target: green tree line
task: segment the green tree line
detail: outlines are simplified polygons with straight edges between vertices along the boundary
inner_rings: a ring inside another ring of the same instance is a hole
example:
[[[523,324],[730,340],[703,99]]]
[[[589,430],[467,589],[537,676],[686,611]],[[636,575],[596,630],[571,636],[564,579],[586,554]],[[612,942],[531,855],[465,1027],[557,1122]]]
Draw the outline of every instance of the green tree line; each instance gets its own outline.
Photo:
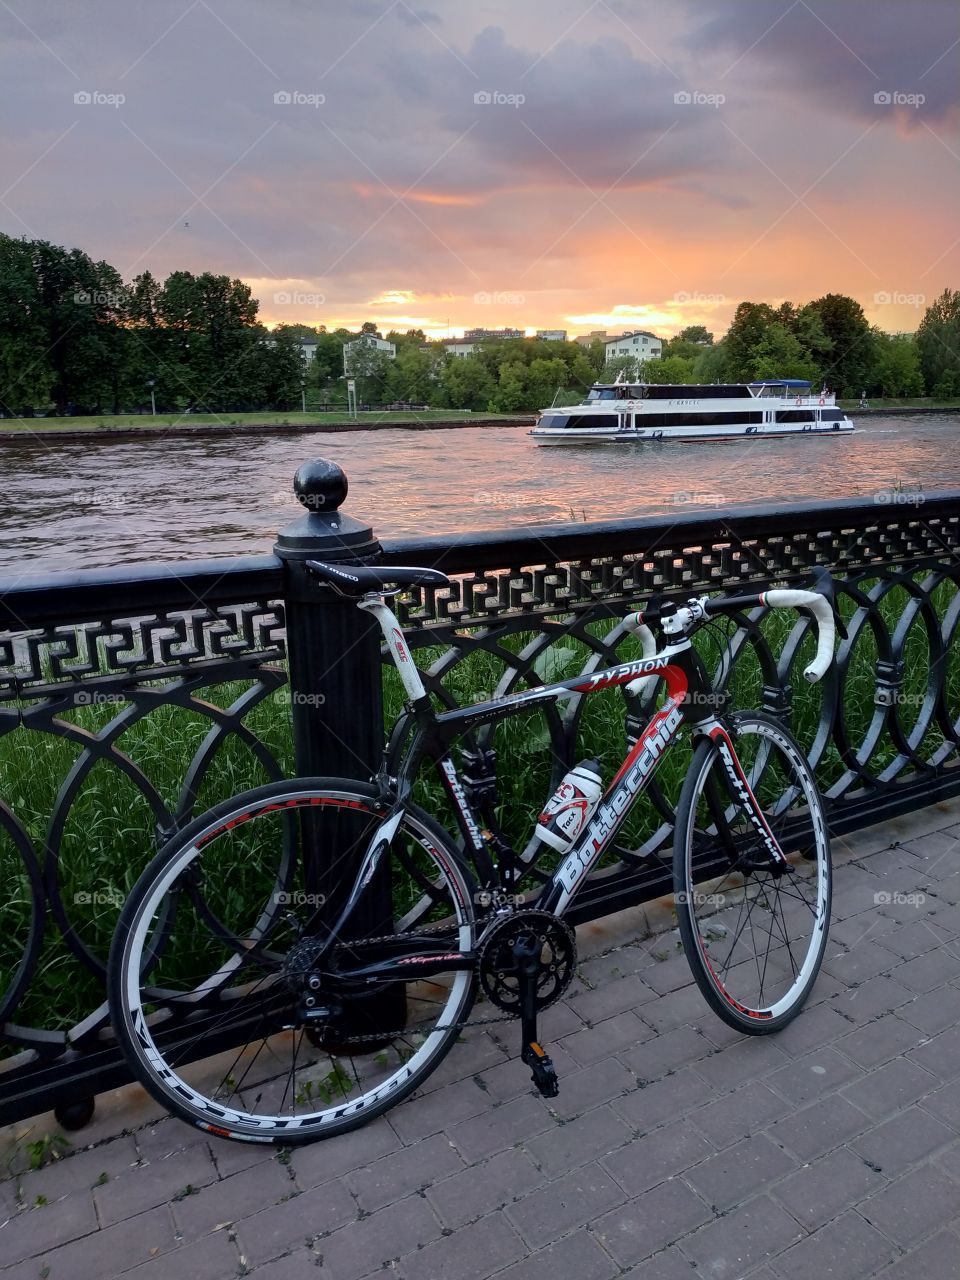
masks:
[[[365,333],[381,336],[373,321],[356,331],[284,324],[269,331],[258,319],[258,303],[243,281],[210,273],[172,272],[162,283],[147,270],[126,283],[115,268],[78,250],[0,234],[0,412],[4,414],[129,412],[155,405],[159,411],[235,411],[297,408],[306,389],[312,402],[344,402],[344,344]],[[592,382],[625,376],[663,383],[706,383],[797,376],[846,396],[960,398],[960,292],[947,289],[927,308],[914,335],[890,335],[869,324],[859,303],[843,294],[829,294],[803,305],[740,302],[727,333],[718,340],[702,326],[689,326],[664,343],[661,360],[605,359],[605,345],[525,339],[483,342],[471,355],[457,357],[418,329],[384,335],[395,347],[395,359],[374,347],[352,349],[350,364],[361,402],[511,413],[579,400]],[[305,339],[316,349],[307,365],[300,354]]]

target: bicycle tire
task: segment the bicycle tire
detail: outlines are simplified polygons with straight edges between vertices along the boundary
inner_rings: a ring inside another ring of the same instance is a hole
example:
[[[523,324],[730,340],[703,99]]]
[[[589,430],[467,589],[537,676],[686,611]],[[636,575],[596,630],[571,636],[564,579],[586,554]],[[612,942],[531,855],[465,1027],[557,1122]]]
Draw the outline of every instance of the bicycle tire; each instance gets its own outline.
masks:
[[[750,788],[788,861],[786,870],[778,873],[747,813],[747,803],[729,781],[717,740],[703,737],[695,752],[680,794],[675,830],[673,877],[678,922],[684,951],[696,982],[711,1009],[728,1024],[745,1033],[758,1035],[776,1032],[798,1014],[817,977],[827,940],[832,889],[829,837],[814,776],[798,744],[780,722],[763,712],[734,714],[724,720]]]
[[[355,854],[351,882],[382,814],[374,811],[374,787],[329,777],[274,783],[239,794],[191,822],[160,850],[142,874],[121,911],[108,962],[108,986],[112,1026],[133,1073],[153,1097],[179,1118],[219,1137],[296,1145],[346,1132],[383,1113],[421,1085],[452,1047],[476,997],[476,970],[469,966],[415,981],[399,962],[388,980],[349,978],[349,963],[369,963],[389,943],[351,932],[353,909],[322,971],[321,1007],[343,1006],[326,1021],[295,1024],[304,1007],[297,989],[313,970],[315,941],[304,947],[302,914],[314,912],[322,895],[306,892],[301,848],[304,829],[338,840],[337,849]],[[418,807],[409,805],[389,848],[389,892],[396,933],[414,954],[433,944],[441,959],[462,962],[475,943],[473,880],[443,829]],[[383,1003],[393,1005],[388,1024],[376,1025],[376,1009]],[[222,1059],[199,1061],[214,1049],[234,1055],[225,1071]]]

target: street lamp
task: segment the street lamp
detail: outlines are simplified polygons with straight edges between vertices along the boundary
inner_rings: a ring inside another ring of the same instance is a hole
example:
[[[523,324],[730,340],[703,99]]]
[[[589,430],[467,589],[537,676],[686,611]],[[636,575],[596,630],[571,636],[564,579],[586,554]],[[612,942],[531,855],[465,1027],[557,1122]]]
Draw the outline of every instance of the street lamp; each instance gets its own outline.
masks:
[[[155,389],[155,380],[151,378],[148,381],[148,385],[150,389],[152,415],[156,416]]]

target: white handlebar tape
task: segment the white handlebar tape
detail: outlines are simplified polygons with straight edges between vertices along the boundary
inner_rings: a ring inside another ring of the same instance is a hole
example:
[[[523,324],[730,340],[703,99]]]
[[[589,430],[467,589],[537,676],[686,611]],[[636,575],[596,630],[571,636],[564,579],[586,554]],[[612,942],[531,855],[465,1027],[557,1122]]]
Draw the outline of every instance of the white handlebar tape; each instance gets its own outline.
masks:
[[[818,593],[795,589],[784,588],[771,590],[761,594],[760,600],[764,605],[775,608],[804,608],[810,610],[818,621],[818,643],[816,656],[803,673],[807,681],[814,683],[823,678],[833,661],[836,633],[835,621],[831,607],[827,600]]]
[[[628,615],[624,625],[640,639],[642,650],[642,655],[644,660],[655,657],[657,652],[656,640],[651,630],[642,620],[642,613]],[[658,677],[654,676],[642,676],[628,683],[625,687],[626,692],[632,696],[642,696],[650,684],[655,683]]]

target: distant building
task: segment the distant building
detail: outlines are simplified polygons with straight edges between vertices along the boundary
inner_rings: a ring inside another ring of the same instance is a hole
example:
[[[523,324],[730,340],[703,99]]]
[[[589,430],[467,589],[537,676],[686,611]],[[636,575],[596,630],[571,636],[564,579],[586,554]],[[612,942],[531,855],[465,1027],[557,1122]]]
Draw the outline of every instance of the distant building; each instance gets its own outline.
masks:
[[[596,340],[607,341],[607,330],[596,330],[589,333],[575,337],[574,341],[581,346],[588,347]]]
[[[458,357],[465,357],[474,353],[479,345],[477,342],[454,338],[442,340],[442,345],[448,354]]]
[[[513,328],[496,329],[474,328],[464,331],[464,341],[498,340],[502,341],[525,338],[525,331]]]
[[[542,330],[538,329],[536,332],[537,339],[548,341],[567,341],[567,331],[564,329],[552,329]]]
[[[390,359],[395,359],[396,353],[396,348],[394,344],[372,334],[365,333],[343,345],[344,374],[349,374],[357,358],[366,350],[375,350],[380,352]]]
[[[660,359],[662,354],[662,340],[648,331],[639,330],[626,333],[617,337],[605,339],[605,356],[608,361],[623,356],[629,356],[639,360]]]
[[[302,361],[306,364],[310,363],[315,355],[318,345],[316,338],[301,338],[298,345]]]

